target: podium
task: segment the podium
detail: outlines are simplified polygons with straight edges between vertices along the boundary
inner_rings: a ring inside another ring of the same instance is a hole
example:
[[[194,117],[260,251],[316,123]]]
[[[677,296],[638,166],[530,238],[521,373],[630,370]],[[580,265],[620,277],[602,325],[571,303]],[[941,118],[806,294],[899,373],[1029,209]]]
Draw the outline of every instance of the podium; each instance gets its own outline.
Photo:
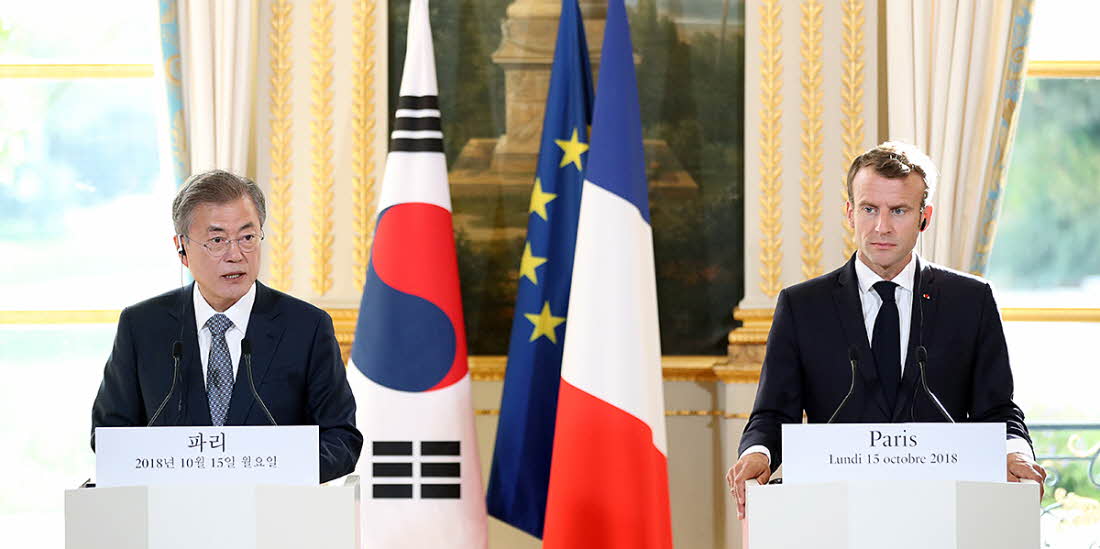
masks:
[[[318,426],[197,426],[96,428],[98,487],[83,487],[65,492],[65,545],[67,549],[182,549],[186,548],[279,549],[357,549],[359,544],[360,489],[358,476],[348,475],[341,485],[318,486]]]
[[[67,490],[65,494],[65,549],[182,549],[186,548],[285,549],[306,547],[320,549],[353,549],[358,547],[359,501],[359,479],[352,474],[339,486],[223,485],[182,485],[82,488]]]
[[[746,518],[743,524],[743,547],[749,549],[776,549],[813,547],[817,549],[928,549],[1033,549],[1040,546],[1038,502],[1040,489],[1035,482],[1014,483],[935,480],[874,480],[761,486],[750,481],[746,497]]]

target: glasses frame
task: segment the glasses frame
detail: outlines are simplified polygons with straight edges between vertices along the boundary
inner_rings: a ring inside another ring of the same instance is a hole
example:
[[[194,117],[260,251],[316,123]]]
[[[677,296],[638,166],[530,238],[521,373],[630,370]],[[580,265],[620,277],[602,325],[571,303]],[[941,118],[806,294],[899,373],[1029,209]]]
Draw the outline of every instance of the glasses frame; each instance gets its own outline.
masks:
[[[193,239],[185,234],[180,234],[179,237],[193,243],[198,244],[205,249],[207,254],[214,259],[219,259],[228,253],[234,243],[242,253],[250,253],[258,251],[260,243],[265,239],[265,234],[261,228],[258,233],[250,233],[237,238],[217,237],[213,237],[205,241],[200,241]],[[246,249],[242,247],[242,241],[249,236],[254,236],[259,234],[259,240],[255,244],[255,249]],[[210,247],[214,245],[210,242],[215,238],[226,238],[225,248],[220,252],[216,252]]]

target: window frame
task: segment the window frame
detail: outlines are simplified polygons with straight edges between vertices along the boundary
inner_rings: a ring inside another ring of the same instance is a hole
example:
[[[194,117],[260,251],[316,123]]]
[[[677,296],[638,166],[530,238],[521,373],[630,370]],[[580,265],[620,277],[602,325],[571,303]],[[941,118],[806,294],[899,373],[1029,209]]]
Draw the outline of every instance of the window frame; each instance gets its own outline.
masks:
[[[1003,320],[1007,322],[1043,322],[1100,323],[1100,308],[1006,307],[1001,309]],[[1028,59],[1024,78],[1093,78],[1100,79],[1100,60]]]
[[[0,63],[0,79],[74,80],[83,79],[153,79],[156,75],[153,63],[119,64],[96,63]],[[84,324],[112,324],[117,323],[121,310],[0,310],[0,325]]]

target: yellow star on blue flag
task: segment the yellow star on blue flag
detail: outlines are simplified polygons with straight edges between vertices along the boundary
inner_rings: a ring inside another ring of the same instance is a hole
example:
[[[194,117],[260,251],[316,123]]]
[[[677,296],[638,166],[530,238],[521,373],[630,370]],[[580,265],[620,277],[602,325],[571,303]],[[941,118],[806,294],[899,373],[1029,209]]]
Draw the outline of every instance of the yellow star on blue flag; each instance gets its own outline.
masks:
[[[592,74],[583,24],[577,0],[561,0],[561,11],[534,184],[528,215],[527,236],[522,256],[496,440],[486,499],[488,513],[540,539],[543,533],[563,350],[579,214],[593,108]]]
[[[547,337],[551,342],[556,344],[558,342],[555,330],[559,325],[565,322],[565,317],[558,317],[551,314],[549,301],[543,303],[543,307],[539,314],[524,314],[524,317],[533,324],[533,328],[529,340],[533,342],[542,336]]]
[[[583,172],[583,168],[581,158],[581,154],[585,153],[589,147],[588,143],[578,141],[578,130],[573,128],[572,135],[569,140],[555,139],[555,144],[562,149],[563,156],[558,168],[564,167],[570,164],[574,164],[579,172]]]

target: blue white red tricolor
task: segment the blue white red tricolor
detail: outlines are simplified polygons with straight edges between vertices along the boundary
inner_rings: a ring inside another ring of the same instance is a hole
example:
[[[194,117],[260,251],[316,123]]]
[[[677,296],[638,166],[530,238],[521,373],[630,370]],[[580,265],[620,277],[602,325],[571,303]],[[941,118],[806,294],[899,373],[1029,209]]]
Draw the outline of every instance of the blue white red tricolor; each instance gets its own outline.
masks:
[[[592,127],[591,145],[581,201],[560,384],[543,547],[549,549],[672,548],[672,542],[654,260],[634,58],[623,0],[609,1]]]
[[[481,548],[487,547],[487,523],[471,398],[462,302],[461,298],[427,0],[411,0],[407,50],[394,126],[379,198],[378,215],[351,357],[349,377],[358,404],[357,423],[366,441],[358,469],[363,485],[361,508],[363,545],[369,547],[408,548],[438,547]]]

